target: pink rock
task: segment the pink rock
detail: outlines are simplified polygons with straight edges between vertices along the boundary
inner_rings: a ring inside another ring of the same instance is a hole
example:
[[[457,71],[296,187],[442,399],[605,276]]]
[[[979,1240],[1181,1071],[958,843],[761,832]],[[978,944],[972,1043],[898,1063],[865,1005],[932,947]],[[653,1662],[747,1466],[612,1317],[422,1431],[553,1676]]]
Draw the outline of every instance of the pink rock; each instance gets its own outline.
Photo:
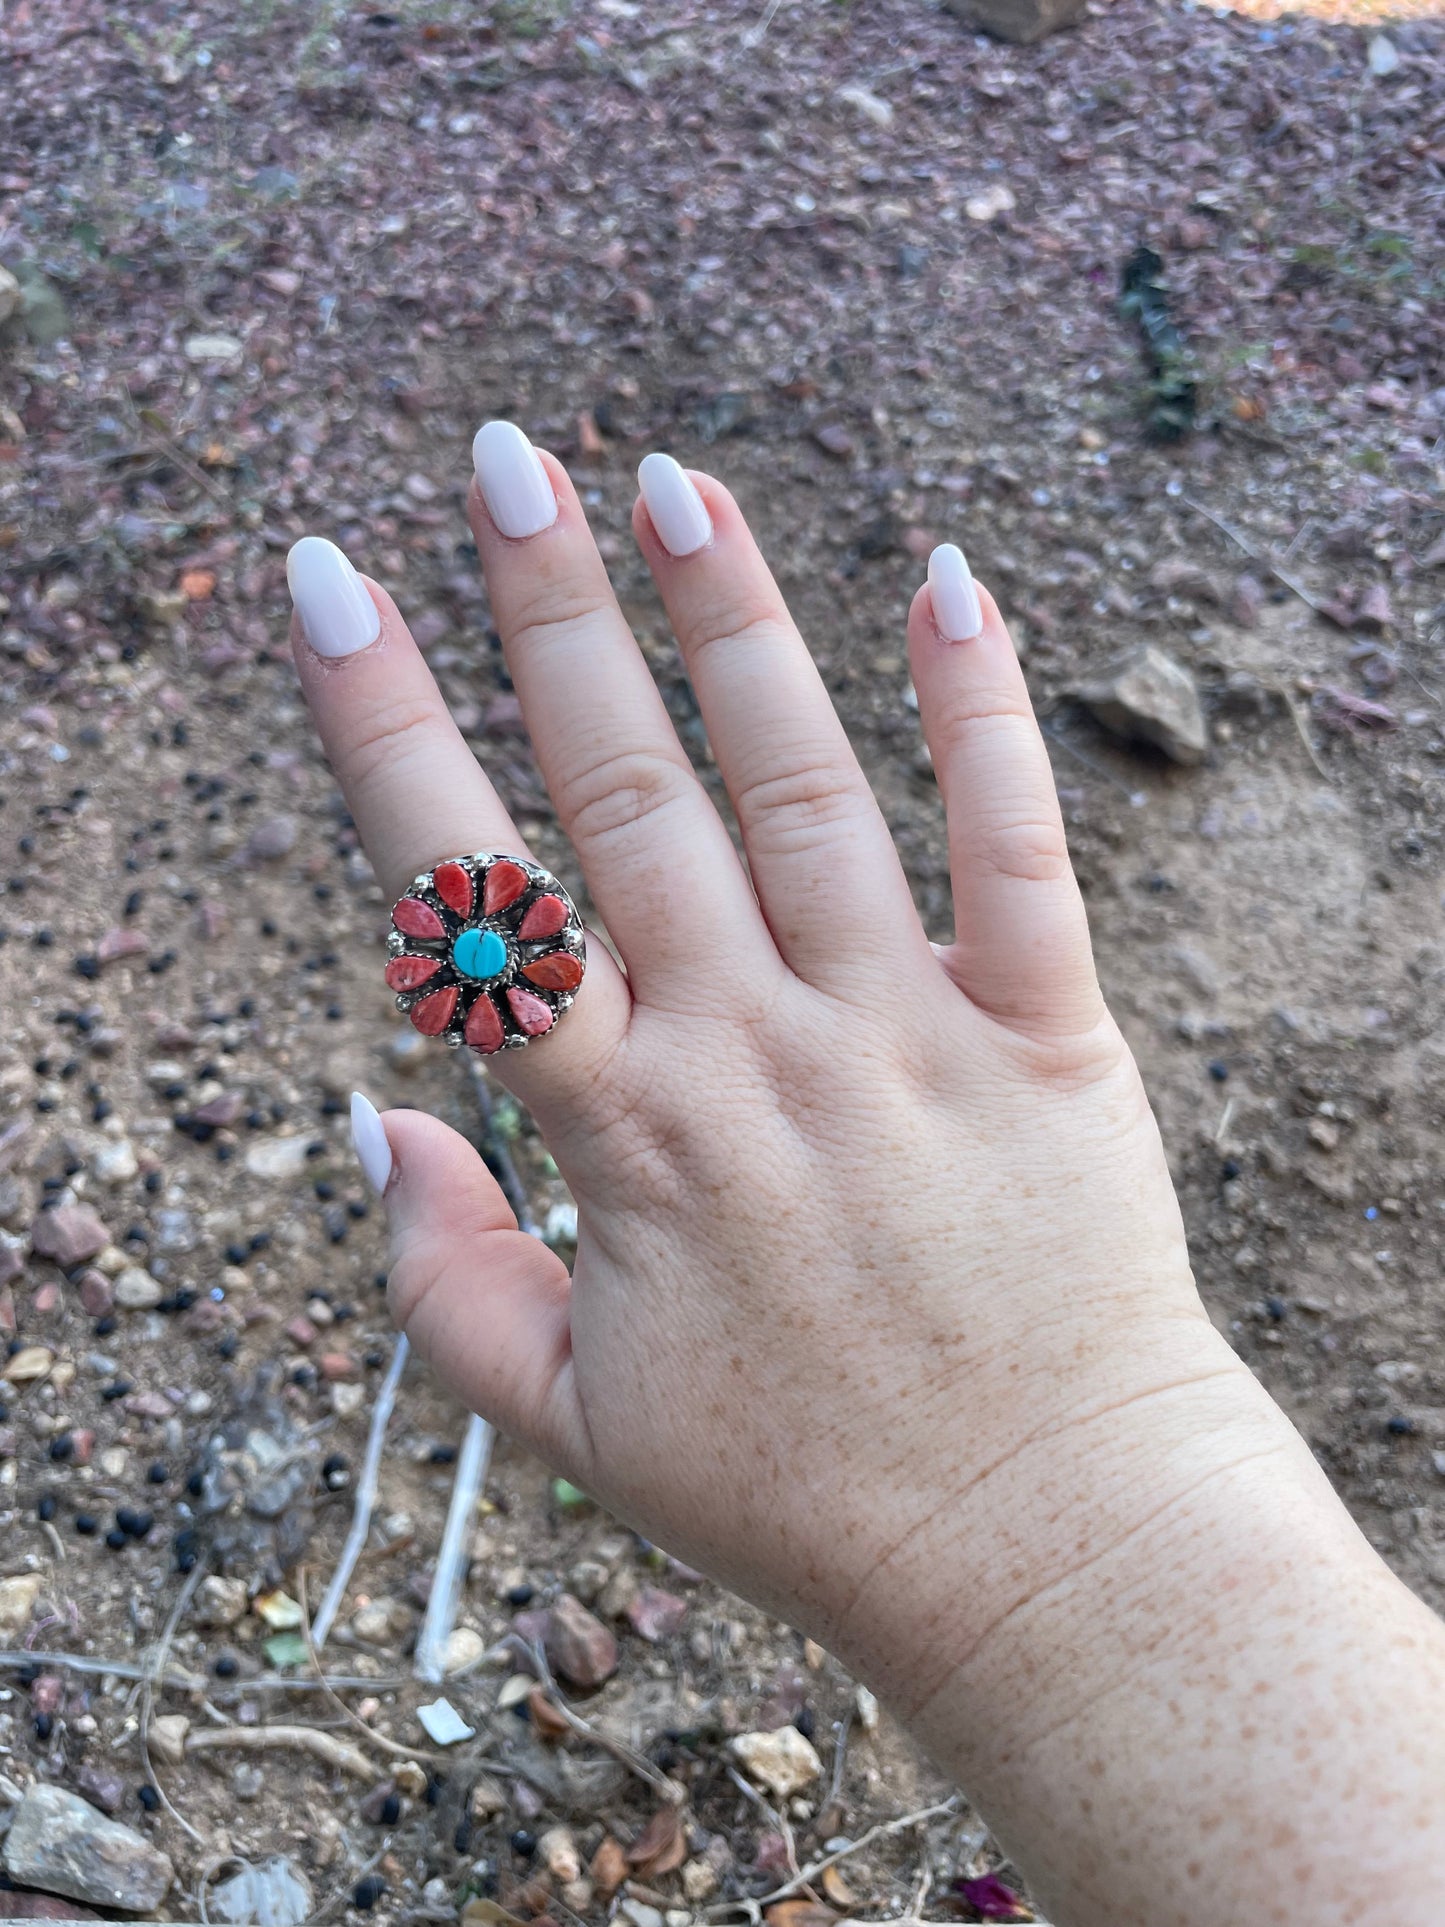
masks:
[[[567,924],[569,915],[567,906],[561,898],[554,895],[546,895],[537,899],[528,909],[519,928],[519,937],[525,941],[532,941],[556,935]]]
[[[438,1036],[447,1028],[455,1013],[459,995],[458,987],[453,985],[422,998],[409,1012],[411,1024],[423,1035]]]
[[[72,1463],[83,1466],[90,1463],[93,1453],[95,1441],[95,1432],[88,1428],[74,1429],[70,1434],[72,1449]]]
[[[53,1673],[44,1673],[33,1681],[30,1688],[30,1702],[34,1713],[38,1715],[54,1715],[60,1708],[64,1693],[64,1684],[60,1675]]]
[[[446,862],[437,866],[433,874],[433,886],[443,902],[459,916],[466,917],[472,910],[474,899],[474,888],[471,875],[463,866],[455,862]]]
[[[70,1205],[39,1213],[31,1226],[31,1244],[36,1255],[51,1259],[65,1271],[93,1257],[110,1243],[110,1236],[103,1222],[86,1206]]]
[[[30,1303],[30,1311],[37,1316],[46,1316],[56,1309],[60,1301],[60,1285],[55,1279],[47,1279],[33,1294]]]
[[[151,1391],[131,1394],[123,1401],[124,1409],[130,1416],[154,1420],[164,1420],[172,1416],[175,1409],[174,1405],[162,1393]]]
[[[572,1595],[563,1592],[552,1608],[544,1643],[547,1658],[554,1670],[573,1685],[584,1688],[598,1687],[617,1670],[618,1644],[611,1632]]]
[[[515,1021],[527,1036],[541,1035],[551,1028],[555,1020],[555,1015],[550,1006],[530,992],[515,986],[507,990],[507,1001]]]
[[[24,1261],[19,1249],[10,1245],[0,1245],[0,1286],[9,1284],[23,1272]]]
[[[633,1628],[642,1638],[655,1643],[669,1637],[678,1631],[688,1612],[688,1601],[652,1586],[643,1586],[625,1613]]]
[[[318,1335],[317,1327],[305,1315],[299,1314],[286,1322],[284,1329],[287,1336],[300,1348],[305,1349],[315,1342]]]
[[[489,1054],[501,1049],[504,1039],[504,1031],[501,1016],[491,998],[483,994],[477,999],[468,1015],[464,1029],[464,1038],[467,1045],[482,1054]]]
[[[318,1361],[318,1369],[322,1378],[330,1383],[354,1379],[359,1375],[359,1368],[356,1362],[350,1355],[343,1352],[330,1352],[322,1354]]]
[[[118,926],[110,929],[102,937],[96,947],[96,959],[103,965],[132,956],[145,954],[149,949],[148,939],[143,931],[132,927]]]
[[[437,912],[429,905],[419,899],[407,897],[397,903],[393,912],[393,922],[396,928],[404,934],[422,940],[439,940],[445,936],[445,928]]]
[[[196,1122],[214,1127],[226,1127],[236,1122],[247,1109],[247,1101],[239,1093],[224,1093],[197,1108],[193,1115]]]
[[[97,1269],[88,1269],[80,1276],[78,1288],[81,1305],[88,1316],[96,1319],[106,1316],[114,1309],[114,1293],[111,1280]]]

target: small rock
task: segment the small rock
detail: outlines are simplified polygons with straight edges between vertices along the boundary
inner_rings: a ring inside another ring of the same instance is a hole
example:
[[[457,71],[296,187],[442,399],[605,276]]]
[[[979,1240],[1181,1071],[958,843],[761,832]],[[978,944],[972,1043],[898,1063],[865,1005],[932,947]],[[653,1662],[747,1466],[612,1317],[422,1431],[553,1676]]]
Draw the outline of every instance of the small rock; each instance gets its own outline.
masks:
[[[814,1747],[796,1727],[789,1725],[774,1730],[740,1734],[729,1742],[730,1749],[751,1777],[779,1798],[786,1799],[800,1792],[821,1776],[822,1763]]]
[[[21,285],[14,275],[7,269],[0,267],[0,324],[10,319],[20,310],[23,297]]]
[[[298,1927],[311,1917],[314,1904],[312,1888],[304,1873],[290,1859],[277,1855],[243,1867],[241,1871],[212,1888],[206,1898],[206,1912],[209,1919],[237,1927]]]
[[[1201,763],[1209,743],[1197,688],[1189,671],[1158,647],[1149,644],[1100,680],[1075,692],[1103,725],[1126,740],[1149,743],[1182,765]]]
[[[295,848],[299,835],[299,826],[294,816],[278,815],[256,825],[246,845],[246,856],[253,861],[274,861],[285,857]]]
[[[680,1629],[689,1608],[686,1599],[644,1584],[626,1610],[626,1617],[639,1636],[654,1643],[670,1637]]]
[[[1388,77],[1397,71],[1401,63],[1399,53],[1394,43],[1384,32],[1374,34],[1368,44],[1367,55],[1369,70],[1376,78]]]
[[[399,1792],[394,1780],[388,1779],[375,1786],[362,1801],[359,1810],[361,1818],[369,1825],[380,1825],[385,1820],[388,1806],[395,1800],[399,1802]]]
[[[368,1644],[383,1644],[406,1630],[410,1618],[404,1606],[397,1600],[388,1596],[381,1596],[367,1601],[353,1614],[350,1623],[351,1630],[357,1638]]]
[[[2,1849],[5,1869],[12,1879],[100,1907],[149,1914],[157,1908],[172,1884],[173,1868],[170,1859],[135,1830],[105,1816],[80,1797],[61,1788],[42,1784],[31,1788],[17,1810]]]
[[[139,1166],[134,1148],[127,1139],[110,1140],[98,1149],[91,1159],[91,1170],[97,1181],[109,1185],[117,1185],[133,1179],[138,1173]]]
[[[545,1638],[546,1657],[554,1670],[570,1683],[584,1689],[599,1686],[616,1671],[618,1661],[618,1643],[609,1630],[571,1594],[563,1593],[552,1608]]]
[[[121,1272],[114,1282],[114,1303],[120,1310],[135,1311],[152,1309],[161,1302],[165,1294],[162,1286],[150,1273],[139,1267],[132,1266]]]
[[[133,926],[114,926],[103,934],[96,947],[95,953],[98,963],[104,965],[130,957],[145,954],[149,948],[149,941],[144,932]]]
[[[187,338],[184,344],[184,352],[187,359],[196,364],[229,361],[243,353],[244,344],[235,336],[219,334],[198,334]]]
[[[694,1905],[706,1901],[716,1893],[718,1885],[718,1875],[711,1863],[702,1857],[696,1857],[685,1862],[680,1871],[681,1882],[685,1898]]]
[[[635,1898],[628,1897],[618,1903],[618,1915],[634,1927],[666,1927],[664,1914],[661,1910]]]
[[[50,1259],[65,1271],[90,1259],[108,1246],[110,1239],[106,1226],[93,1211],[82,1205],[69,1205],[38,1213],[31,1227],[31,1246],[36,1255]]]
[[[885,128],[891,125],[894,119],[894,110],[890,103],[860,84],[850,84],[839,89],[835,98],[842,104],[853,108],[876,126]]]
[[[961,17],[966,24],[980,27],[997,38],[1018,44],[1029,44],[1082,18],[1086,9],[1087,0],[945,0],[948,9]]]
[[[880,1710],[878,1700],[871,1690],[861,1684],[855,1687],[855,1706],[860,1724],[865,1732],[869,1734],[876,1732],[879,1722]]]
[[[192,1722],[184,1714],[164,1714],[151,1719],[149,1729],[149,1743],[154,1754],[168,1764],[179,1764],[184,1755],[186,1738]]]
[[[964,210],[969,219],[980,224],[989,224],[1004,214],[1014,211],[1016,199],[1011,189],[1005,183],[995,183],[965,201]]]
[[[41,1574],[27,1573],[0,1580],[0,1637],[10,1641],[24,1632],[40,1594],[43,1582]]]
[[[128,1792],[127,1783],[118,1772],[94,1763],[87,1763],[81,1766],[76,1776],[77,1789],[82,1796],[108,1816],[116,1814],[124,1803]]]
[[[847,460],[855,451],[856,444],[850,431],[841,423],[831,422],[818,425],[813,431],[813,440],[825,452],[839,460]]]
[[[540,1836],[537,1843],[537,1857],[546,1870],[558,1881],[565,1883],[577,1880],[581,1873],[581,1861],[575,1838],[571,1830],[563,1825],[549,1829]]]
[[[208,1629],[222,1629],[236,1624],[246,1615],[249,1603],[247,1584],[244,1580],[209,1574],[201,1583],[196,1594],[195,1618],[198,1625]]]
[[[1357,630],[1374,635],[1382,635],[1395,626],[1396,620],[1387,589],[1383,583],[1371,583],[1364,589],[1354,614],[1352,626]]]
[[[487,1650],[486,1642],[481,1633],[471,1627],[455,1627],[448,1636],[443,1654],[443,1671],[445,1676],[451,1676],[476,1664]]]
[[[46,1346],[25,1346],[8,1359],[0,1378],[11,1383],[33,1383],[48,1377],[54,1362],[54,1355]]]
[[[433,1743],[440,1746],[449,1746],[474,1738],[475,1729],[469,1727],[449,1701],[440,1697],[437,1701],[419,1706],[417,1716],[424,1730]]]
[[[246,1169],[252,1175],[274,1180],[287,1181],[301,1175],[307,1167],[308,1140],[304,1137],[286,1137],[258,1138],[248,1146],[245,1158]]]
[[[297,1314],[286,1322],[284,1329],[287,1337],[300,1349],[305,1349],[314,1343],[318,1336],[317,1327],[303,1314]]]
[[[475,1782],[469,1797],[468,1810],[473,1821],[484,1822],[507,1809],[507,1798],[504,1790],[497,1780],[487,1775],[482,1775]]]

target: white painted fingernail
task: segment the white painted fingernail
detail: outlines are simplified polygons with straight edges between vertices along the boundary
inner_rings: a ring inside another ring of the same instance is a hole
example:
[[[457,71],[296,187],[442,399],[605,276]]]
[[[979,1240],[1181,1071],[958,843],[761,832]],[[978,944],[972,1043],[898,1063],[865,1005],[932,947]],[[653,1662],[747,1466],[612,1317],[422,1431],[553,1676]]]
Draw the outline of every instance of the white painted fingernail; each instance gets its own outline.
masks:
[[[310,535],[299,540],[289,551],[286,567],[289,589],[309,646],[321,657],[338,658],[355,653],[375,642],[380,634],[380,618],[376,605],[346,555],[333,542]]]
[[[367,1179],[379,1197],[383,1194],[392,1174],[393,1156],[380,1115],[368,1098],[359,1092],[353,1092],[351,1100],[351,1126],[354,1149]]]
[[[713,537],[713,524],[699,492],[685,471],[672,456],[659,452],[648,453],[639,466],[638,479],[643,499],[659,539],[672,557],[685,557],[704,547]]]
[[[490,515],[501,533],[513,539],[526,539],[553,525],[558,511],[554,488],[536,452],[525,434],[511,422],[494,421],[483,424],[474,438],[473,453],[476,476]]]
[[[977,590],[965,557],[955,544],[943,544],[934,548],[929,558],[928,577],[936,626],[946,640],[956,642],[971,640],[981,632],[983,619]]]

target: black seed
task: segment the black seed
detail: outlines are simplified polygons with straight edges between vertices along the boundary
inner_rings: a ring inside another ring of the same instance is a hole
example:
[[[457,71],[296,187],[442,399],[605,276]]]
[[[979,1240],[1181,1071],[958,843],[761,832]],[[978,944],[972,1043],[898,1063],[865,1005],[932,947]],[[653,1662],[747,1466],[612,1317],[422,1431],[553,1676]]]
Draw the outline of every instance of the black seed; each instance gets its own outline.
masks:
[[[385,1879],[376,1874],[369,1874],[361,1879],[352,1890],[351,1900],[352,1906],[361,1911],[370,1911],[387,1890]]]
[[[49,1738],[53,1730],[53,1720],[51,1715],[47,1713],[40,1713],[34,1716],[34,1728],[37,1736],[41,1741]]]
[[[142,1783],[137,1789],[137,1797],[142,1808],[148,1813],[159,1810],[161,1803],[160,1795],[155,1787],[148,1783]]]
[[[518,1828],[509,1835],[509,1843],[514,1853],[521,1857],[530,1859],[535,1853],[537,1845],[536,1837],[527,1829]]]
[[[113,1550],[119,1550],[128,1544],[128,1535],[118,1527],[109,1530],[105,1536],[105,1544]]]
[[[1221,1179],[1227,1182],[1238,1178],[1241,1174],[1242,1167],[1237,1159],[1231,1157],[1223,1160],[1221,1166]]]
[[[74,1522],[75,1531],[80,1535],[88,1537],[94,1535],[98,1528],[98,1521],[91,1515],[82,1513],[76,1515]]]
[[[222,1678],[230,1678],[235,1676],[239,1669],[238,1662],[234,1654],[224,1653],[217,1657],[213,1666],[213,1670],[216,1676]]]
[[[38,1519],[44,1522],[51,1521],[56,1516],[57,1504],[55,1497],[50,1494],[44,1494],[37,1502],[36,1511]]]
[[[169,1475],[167,1465],[162,1461],[154,1461],[149,1467],[146,1475],[148,1484],[164,1484],[167,1480]]]
[[[508,1589],[506,1596],[508,1603],[514,1607],[523,1608],[530,1604],[535,1596],[535,1590],[530,1584],[522,1583]]]

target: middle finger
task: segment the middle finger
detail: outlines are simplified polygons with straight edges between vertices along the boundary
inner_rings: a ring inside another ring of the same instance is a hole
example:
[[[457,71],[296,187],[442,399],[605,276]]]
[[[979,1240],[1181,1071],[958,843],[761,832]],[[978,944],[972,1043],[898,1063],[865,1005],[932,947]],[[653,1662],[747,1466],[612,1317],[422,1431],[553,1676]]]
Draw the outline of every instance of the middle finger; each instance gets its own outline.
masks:
[[[726,829],[692,769],[643,657],[620,611],[575,492],[560,462],[540,455],[514,425],[493,421],[480,430],[475,445],[477,484],[468,503],[498,629],[543,776],[637,995],[664,1004],[691,1004],[703,982],[752,983],[755,972],[778,968],[776,952]]]

